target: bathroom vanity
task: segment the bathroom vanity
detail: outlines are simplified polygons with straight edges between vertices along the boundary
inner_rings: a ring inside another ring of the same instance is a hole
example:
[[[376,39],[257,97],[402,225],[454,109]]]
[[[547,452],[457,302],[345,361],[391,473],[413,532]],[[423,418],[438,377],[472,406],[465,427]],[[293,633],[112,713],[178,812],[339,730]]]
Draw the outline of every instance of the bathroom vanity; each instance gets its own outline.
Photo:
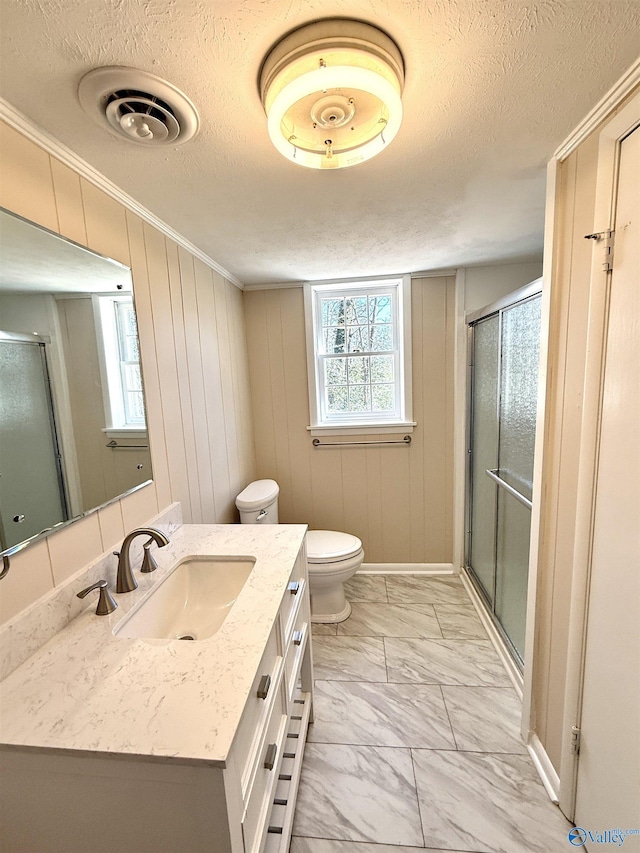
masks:
[[[221,853],[284,853],[288,848],[307,727],[312,713],[312,670],[309,601],[303,525],[184,525],[172,534],[170,545],[154,552],[159,566],[134,592],[116,596],[120,608],[108,616],[95,616],[95,601],[2,682],[2,822],[0,848],[8,853],[156,853],[174,851]],[[126,636],[127,628],[180,563],[205,556],[256,561],[220,627],[208,638],[193,641]]]

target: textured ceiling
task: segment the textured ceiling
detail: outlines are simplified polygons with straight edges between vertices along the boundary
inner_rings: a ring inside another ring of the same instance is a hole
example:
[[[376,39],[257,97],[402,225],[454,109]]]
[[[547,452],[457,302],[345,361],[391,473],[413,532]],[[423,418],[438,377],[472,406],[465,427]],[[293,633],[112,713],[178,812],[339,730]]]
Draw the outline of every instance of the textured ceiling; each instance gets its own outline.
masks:
[[[331,278],[412,271],[519,259],[540,255],[542,238],[546,163],[552,152],[640,53],[640,0],[215,0],[1,0],[2,60],[0,94],[245,283]],[[286,161],[271,145],[257,89],[259,66],[270,46],[289,30],[316,19],[329,16],[354,17],[381,27],[395,39],[406,61],[405,119],[395,142],[378,158],[350,169],[330,172],[303,169]],[[187,93],[199,110],[202,128],[197,138],[181,147],[153,151],[114,138],[94,124],[78,105],[77,84],[86,71],[102,65],[130,65],[161,75]]]

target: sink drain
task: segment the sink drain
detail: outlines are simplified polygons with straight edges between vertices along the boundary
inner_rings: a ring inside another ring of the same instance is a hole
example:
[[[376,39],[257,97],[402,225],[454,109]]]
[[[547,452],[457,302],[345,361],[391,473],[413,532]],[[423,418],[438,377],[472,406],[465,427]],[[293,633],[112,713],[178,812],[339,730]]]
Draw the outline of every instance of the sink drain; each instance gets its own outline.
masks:
[[[185,634],[177,635],[176,639],[181,640],[193,641],[197,638],[194,635],[185,633],[187,634]]]

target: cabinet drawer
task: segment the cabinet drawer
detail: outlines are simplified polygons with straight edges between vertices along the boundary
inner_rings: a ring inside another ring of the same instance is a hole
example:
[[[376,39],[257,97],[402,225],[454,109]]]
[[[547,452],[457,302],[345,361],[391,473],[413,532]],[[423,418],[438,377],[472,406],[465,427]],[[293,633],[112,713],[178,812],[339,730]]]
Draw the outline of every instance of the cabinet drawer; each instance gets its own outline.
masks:
[[[306,570],[301,558],[299,556],[290,577],[288,584],[280,610],[280,615],[285,646],[289,641],[298,612],[301,607],[306,595]]]
[[[242,828],[245,853],[258,853],[267,830],[267,824],[281,763],[288,720],[284,695],[284,681],[280,680],[277,693],[264,737],[259,746],[258,761],[242,823]]]
[[[301,664],[306,646],[309,628],[307,608],[301,606],[298,611],[297,615],[289,641],[285,659],[285,681],[287,689],[287,696],[288,702],[291,702],[296,688],[299,676]]]
[[[243,800],[246,800],[247,789],[260,740],[263,734],[266,720],[273,698],[273,692],[277,689],[283,661],[279,653],[278,632],[278,624],[277,619],[268,641],[251,689],[234,742],[238,757],[241,772]]]

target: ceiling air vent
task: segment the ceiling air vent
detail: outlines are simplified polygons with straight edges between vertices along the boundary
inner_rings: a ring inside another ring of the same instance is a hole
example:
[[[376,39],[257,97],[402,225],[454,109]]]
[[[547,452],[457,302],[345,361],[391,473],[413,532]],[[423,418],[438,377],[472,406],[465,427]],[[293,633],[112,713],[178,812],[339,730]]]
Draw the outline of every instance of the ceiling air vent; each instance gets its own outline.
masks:
[[[132,68],[110,66],[92,70],[80,80],[78,92],[81,105],[90,116],[113,134],[146,146],[176,146],[190,139],[198,132],[199,118],[193,103],[176,87],[152,74]]]

